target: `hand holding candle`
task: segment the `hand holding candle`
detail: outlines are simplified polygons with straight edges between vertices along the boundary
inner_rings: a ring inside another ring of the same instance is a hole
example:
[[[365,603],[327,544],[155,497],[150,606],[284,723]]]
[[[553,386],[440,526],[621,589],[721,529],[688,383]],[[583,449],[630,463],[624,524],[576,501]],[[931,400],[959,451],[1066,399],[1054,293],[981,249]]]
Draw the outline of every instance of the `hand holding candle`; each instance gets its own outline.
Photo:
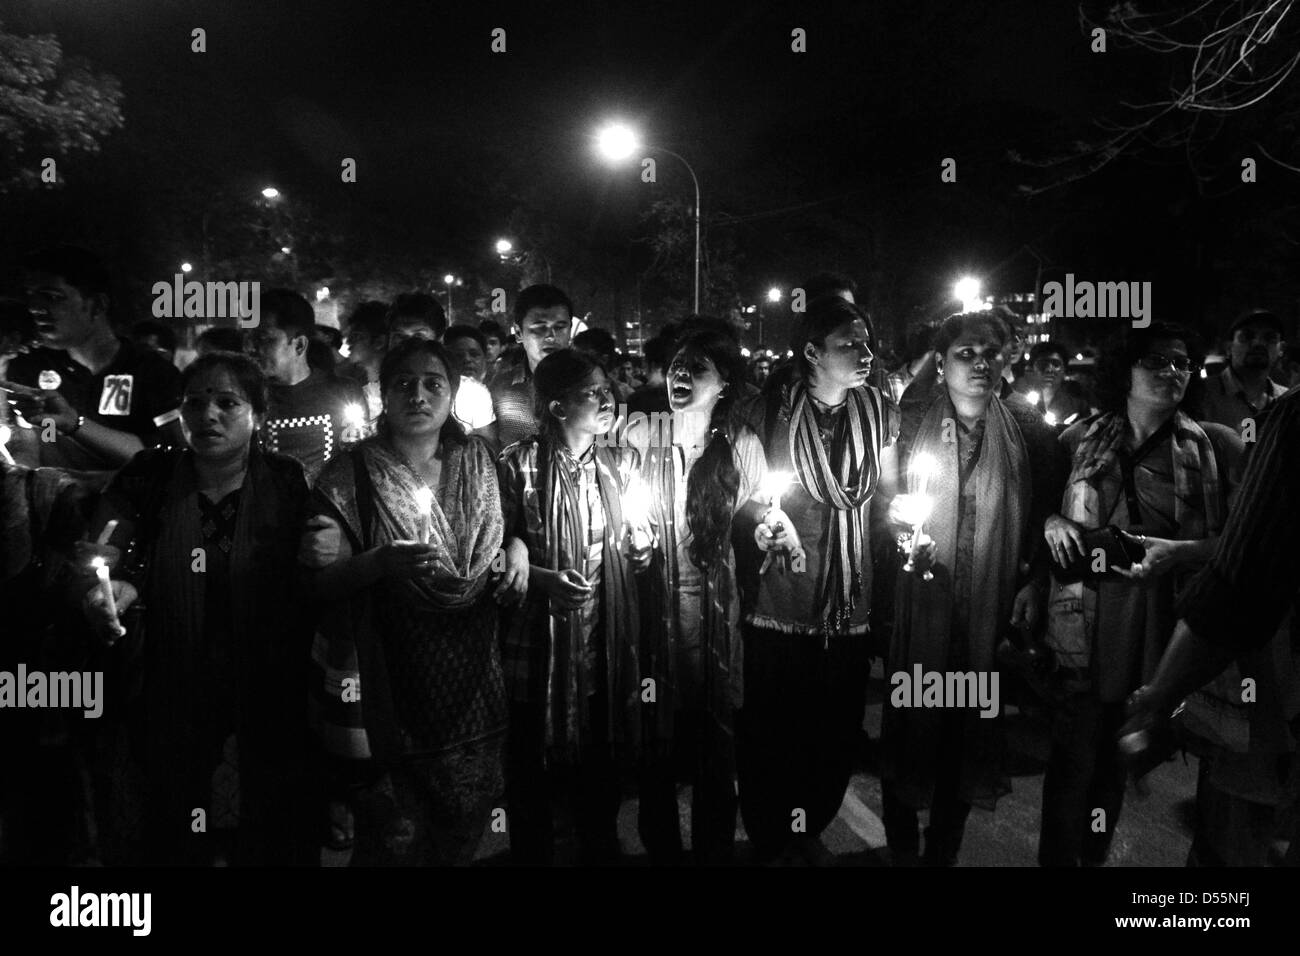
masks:
[[[12,433],[9,425],[0,425],[0,459],[10,465],[14,465],[15,461],[7,449],[7,444],[11,437]]]
[[[792,566],[794,560],[804,554],[803,550],[793,523],[781,508],[781,498],[788,489],[793,479],[793,474],[786,472],[774,471],[768,473],[762,484],[760,495],[768,501],[769,509],[762,517],[758,531],[761,535],[762,528],[767,527],[770,538],[779,538],[783,536],[788,539],[788,551]],[[776,558],[774,551],[769,550],[760,570],[760,574],[766,572]]]
[[[343,427],[341,437],[341,441],[346,445],[360,441],[364,436],[366,421],[365,409],[357,403],[350,403],[344,407],[342,414]]]
[[[908,558],[903,570],[910,573],[918,569],[917,559],[920,549],[932,543],[922,530],[924,523],[933,514],[934,500],[928,493],[930,479],[937,469],[937,463],[931,455],[921,452],[913,456],[909,468],[908,479],[909,495],[900,495],[895,500],[895,510],[907,524],[913,526]],[[922,579],[928,581],[933,579],[933,574],[927,565],[922,574]],[[899,499],[904,499],[900,504]]]
[[[650,490],[645,481],[639,476],[634,476],[629,482],[622,499],[622,507],[624,523],[623,532],[627,555],[637,564],[643,566],[649,562],[650,553],[653,548],[653,536],[651,531],[650,506]]]
[[[116,601],[113,591],[109,568],[106,561],[100,557],[92,558],[91,564],[95,571],[98,583],[98,587],[102,602],[111,620],[111,624],[118,637],[125,635],[125,629],[120,623]]]
[[[432,532],[432,522],[431,513],[433,501],[433,493],[431,489],[424,487],[415,490],[414,496],[418,511],[417,522],[417,537],[421,544],[429,544]]]

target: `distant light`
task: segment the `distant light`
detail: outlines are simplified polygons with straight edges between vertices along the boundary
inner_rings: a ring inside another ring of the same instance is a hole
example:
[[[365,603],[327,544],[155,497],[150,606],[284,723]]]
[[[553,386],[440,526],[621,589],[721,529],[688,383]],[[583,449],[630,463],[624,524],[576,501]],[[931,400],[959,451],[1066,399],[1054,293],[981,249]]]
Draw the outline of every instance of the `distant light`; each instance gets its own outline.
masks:
[[[281,253],[287,255],[291,254],[291,249],[287,246],[282,246],[280,249]]]
[[[782,297],[782,290],[776,287],[773,287],[768,290],[767,297],[769,301],[774,303],[780,301]]]
[[[601,130],[597,136],[597,148],[600,154],[608,160],[615,162],[625,160],[639,149],[639,141],[635,132],[625,124],[614,123]]]
[[[444,277],[444,283],[449,286],[452,286],[456,280],[454,275],[450,274],[446,274]]]
[[[747,348],[742,347],[741,352],[742,356],[746,358],[750,357],[751,351]]]
[[[1081,353],[1076,353],[1076,360],[1080,360],[1080,361],[1084,359],[1084,355],[1080,352]]]
[[[788,350],[786,354],[787,357],[792,357],[794,353],[793,354],[793,350]]]
[[[191,272],[193,268],[192,264],[188,262],[183,262],[180,267],[182,272],[187,274]]]
[[[1041,396],[1039,392],[1032,390],[1025,394],[1025,397],[1031,404],[1036,405],[1039,401]]]
[[[744,311],[751,314],[755,312],[757,307],[752,305],[746,307]]]
[[[980,296],[981,288],[981,283],[979,279],[973,276],[963,276],[954,284],[953,291],[954,298],[962,302],[963,312],[979,311],[983,309],[983,301]]]
[[[513,243],[505,238],[497,240],[495,246],[496,252],[502,256],[508,255],[513,250]]]
[[[1044,422],[1050,426],[1055,426],[1057,423],[1056,415],[1050,411],[1044,412]]]
[[[263,197],[269,200],[273,200],[277,198],[281,195],[279,190],[277,188],[268,186],[261,191]]]
[[[327,299],[330,295],[330,291],[327,286],[323,286],[316,291],[316,299],[318,302]]]
[[[1204,379],[1208,378],[1208,371],[1203,367],[1200,371],[1200,378]]]

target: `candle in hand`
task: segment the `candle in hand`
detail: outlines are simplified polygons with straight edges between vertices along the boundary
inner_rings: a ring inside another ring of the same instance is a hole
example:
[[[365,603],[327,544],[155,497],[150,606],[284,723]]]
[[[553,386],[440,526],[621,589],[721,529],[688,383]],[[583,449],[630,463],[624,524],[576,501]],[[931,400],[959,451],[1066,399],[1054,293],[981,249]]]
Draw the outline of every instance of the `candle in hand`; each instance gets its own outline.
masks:
[[[91,564],[95,571],[101,596],[111,616],[115,627],[120,635],[125,633],[118,619],[118,612],[112,589],[109,567],[103,558],[97,557],[92,559]]]
[[[361,405],[356,403],[349,403],[344,408],[342,414],[343,429],[341,440],[345,443],[352,443],[361,440],[366,420],[365,411]]]
[[[7,444],[11,436],[11,428],[7,425],[0,425],[0,459],[6,463],[14,466],[15,462],[7,448]]]
[[[772,511],[781,512],[781,498],[790,485],[792,476],[787,472],[773,471],[768,472],[762,484],[762,496],[766,498]]]
[[[640,551],[650,546],[652,540],[649,529],[650,519],[650,491],[645,481],[635,475],[629,482],[622,499],[623,516],[632,551]]]
[[[431,538],[432,528],[431,512],[433,501],[433,493],[428,487],[416,489],[414,495],[418,511],[418,540],[423,544],[428,544]]]

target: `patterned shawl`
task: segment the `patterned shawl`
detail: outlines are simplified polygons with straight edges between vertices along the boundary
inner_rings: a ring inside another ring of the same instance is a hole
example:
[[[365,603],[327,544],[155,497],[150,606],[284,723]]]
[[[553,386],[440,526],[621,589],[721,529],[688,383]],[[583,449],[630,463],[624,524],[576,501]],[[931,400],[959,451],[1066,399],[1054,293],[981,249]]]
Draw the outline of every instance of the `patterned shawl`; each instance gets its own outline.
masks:
[[[1173,430],[1174,517],[1179,539],[1194,540],[1219,534],[1224,520],[1216,459],[1210,438],[1190,417],[1177,410]],[[1105,525],[1100,496],[1101,477],[1120,473],[1119,455],[1124,446],[1128,421],[1125,413],[1101,414],[1091,422],[1075,453],[1062,506],[1062,514],[1089,531]],[[1098,589],[1081,581],[1069,585],[1054,586],[1049,604],[1047,639],[1061,665],[1086,674],[1090,669],[1098,609]]]
[[[824,614],[823,629],[827,635],[841,631],[849,623],[862,589],[862,573],[858,565],[862,553],[864,508],[874,493],[879,476],[879,452],[884,440],[884,409],[880,393],[874,389],[848,389],[846,413],[832,441],[834,461],[822,443],[812,403],[805,384],[797,379],[791,386],[792,409],[789,432],[790,459],[803,486],[816,501],[832,506],[828,516],[827,559],[822,585]]]
[[[607,668],[605,676],[606,740],[593,739],[590,700],[598,688],[585,646],[581,616],[554,605],[539,590],[532,588],[525,612],[512,618],[511,629],[525,628],[546,647],[545,682],[546,743],[549,757],[565,763],[578,758],[593,745],[609,746],[622,751],[635,751],[641,741],[638,601],[632,572],[619,544],[623,526],[622,501],[636,456],[617,447],[594,447],[596,472],[605,519],[600,590],[602,631]],[[569,467],[573,457],[557,451],[545,437],[537,436],[507,448],[501,457],[504,469],[517,471],[522,478],[522,500],[513,504],[523,512],[531,563],[556,571],[581,567],[584,553],[577,488]],[[518,641],[508,633],[507,644]]]
[[[641,470],[651,499],[651,520],[660,539],[646,580],[652,606],[658,613],[658,626],[645,636],[645,673],[655,678],[657,690],[657,721],[653,733],[659,743],[673,739],[675,713],[679,709],[676,688],[680,655],[674,594],[679,578],[677,528],[674,520],[677,495],[686,496],[688,487],[676,485],[672,440],[654,439],[647,446]],[[719,735],[721,746],[707,748],[711,757],[728,760],[734,748],[724,745],[733,737],[733,712],[743,704],[742,643],[739,638],[734,553],[729,543],[723,550],[722,559],[701,572],[701,664],[703,672],[703,703],[711,721],[710,733]],[[732,502],[733,515],[743,501]]]

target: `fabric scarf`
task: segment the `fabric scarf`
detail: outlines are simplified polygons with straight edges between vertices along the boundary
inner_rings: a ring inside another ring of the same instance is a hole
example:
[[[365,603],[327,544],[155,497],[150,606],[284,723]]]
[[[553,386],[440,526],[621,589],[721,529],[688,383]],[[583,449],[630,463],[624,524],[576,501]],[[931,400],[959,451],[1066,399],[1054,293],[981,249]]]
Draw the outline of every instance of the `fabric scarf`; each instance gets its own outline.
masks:
[[[673,443],[658,439],[651,442],[641,468],[651,499],[651,518],[660,539],[648,577],[652,606],[658,611],[659,624],[646,641],[645,673],[655,678],[657,690],[657,725],[654,729],[658,741],[672,740],[677,704],[677,672],[679,656],[675,593],[679,578],[677,526],[674,519],[677,496],[688,494],[689,473],[685,488],[677,485]],[[735,585],[734,553],[728,541],[723,550],[723,557],[701,572],[701,656],[704,708],[711,719],[712,731],[724,741],[732,739],[734,731],[734,711],[743,705],[743,669],[740,658],[742,646],[738,633],[738,602]],[[708,748],[711,756],[726,758],[733,750],[725,746]],[[732,502],[733,514],[741,502]]]
[[[640,680],[637,643],[639,632],[633,579],[619,543],[623,527],[622,497],[627,477],[620,472],[617,448],[594,447],[597,480],[605,519],[605,531],[602,543],[601,599],[606,671],[605,695],[607,740],[594,741],[588,700],[598,689],[585,650],[581,615],[552,605],[548,615],[549,647],[546,689],[546,746],[553,757],[565,762],[578,758],[594,745],[637,746],[640,741]],[[577,483],[570,469],[576,465],[572,456],[541,439],[537,446],[537,473],[542,486],[538,489],[546,565],[552,572],[581,567],[585,556]]]
[[[1224,520],[1216,459],[1210,439],[1199,425],[1181,411],[1176,411],[1171,439],[1173,447],[1174,515],[1177,536],[1182,540],[1195,540],[1219,534]],[[1117,412],[1100,415],[1091,423],[1075,453],[1061,513],[1087,530],[1103,527],[1108,516],[1103,514],[1100,497],[1101,477],[1120,473],[1120,453],[1123,449],[1128,427],[1127,414]],[[1082,581],[1054,587],[1049,606],[1047,640],[1062,667],[1086,674],[1091,666],[1099,597],[1096,585]]]
[[[974,567],[968,572],[973,585],[965,614],[969,624],[965,662],[967,669],[995,670],[994,653],[1002,631],[1010,619],[1022,553],[1026,550],[1031,496],[1028,452],[1020,428],[1001,400],[991,397],[985,416],[985,432],[977,463],[966,481],[974,483],[975,506]],[[935,505],[925,529],[936,545],[932,582],[917,583],[914,575],[900,575],[900,584],[910,590],[898,598],[901,619],[897,626],[906,633],[901,645],[911,649],[907,666],[920,662],[926,671],[948,671],[949,644],[956,598],[954,590],[961,488],[958,440],[950,431],[957,426],[957,414],[946,389],[930,406],[909,449],[908,464],[917,453],[927,453],[936,464],[927,490]]]
[[[824,613],[822,630],[828,635],[842,631],[850,621],[862,588],[862,573],[859,564],[862,554],[864,509],[875,490],[879,477],[879,451],[883,443],[883,409],[879,392],[872,389],[848,389],[846,412],[832,440],[834,461],[822,443],[811,398],[804,383],[797,379],[791,386],[792,407],[789,431],[789,455],[800,481],[810,496],[831,508],[828,516],[827,559],[822,587]]]

